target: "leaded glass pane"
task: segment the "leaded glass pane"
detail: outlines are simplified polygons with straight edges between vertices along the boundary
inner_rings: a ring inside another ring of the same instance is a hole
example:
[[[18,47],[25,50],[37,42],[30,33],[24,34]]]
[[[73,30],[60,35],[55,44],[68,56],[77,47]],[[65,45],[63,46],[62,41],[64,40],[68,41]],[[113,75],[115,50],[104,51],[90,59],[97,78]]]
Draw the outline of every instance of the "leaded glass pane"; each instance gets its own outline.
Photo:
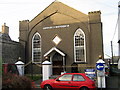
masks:
[[[33,42],[32,46],[33,45],[32,52],[33,56],[32,54],[32,58],[33,60],[31,61],[36,62],[41,62],[41,38],[39,34],[37,33],[36,33],[33,38],[32,44]]]
[[[78,29],[75,33],[74,39],[75,41],[74,40],[75,45],[74,43],[75,47],[74,45],[75,49],[75,60],[76,62],[85,61],[85,36],[84,32],[80,29]]]

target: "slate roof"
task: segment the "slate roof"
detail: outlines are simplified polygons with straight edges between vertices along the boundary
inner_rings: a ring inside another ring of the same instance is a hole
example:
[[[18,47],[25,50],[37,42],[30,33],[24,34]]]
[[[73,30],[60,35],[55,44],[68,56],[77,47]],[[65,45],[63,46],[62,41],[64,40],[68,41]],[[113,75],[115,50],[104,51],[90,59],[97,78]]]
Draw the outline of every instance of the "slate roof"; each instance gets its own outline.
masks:
[[[0,39],[4,40],[11,41],[11,39],[9,35],[4,33],[1,33],[0,31]]]

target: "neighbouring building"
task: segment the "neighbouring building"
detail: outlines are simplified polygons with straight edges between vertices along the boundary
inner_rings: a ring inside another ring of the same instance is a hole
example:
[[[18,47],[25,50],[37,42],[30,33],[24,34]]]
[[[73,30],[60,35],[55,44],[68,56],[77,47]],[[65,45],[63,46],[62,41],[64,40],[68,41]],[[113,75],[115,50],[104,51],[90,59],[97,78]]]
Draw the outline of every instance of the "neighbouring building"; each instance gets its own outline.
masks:
[[[28,20],[24,20],[19,22],[19,43],[23,45],[24,49],[25,63],[29,64],[26,69],[27,74],[28,73],[32,72],[33,73],[42,73],[41,65],[43,61],[48,60],[51,62],[53,67],[52,70],[53,75],[55,75],[59,74],[64,71],[69,72],[80,72],[82,67],[87,67],[89,66],[94,67],[98,58],[99,54],[103,56],[103,39],[102,30],[101,13],[102,12],[98,11],[89,12],[88,15],[74,9],[58,1],[55,1],[52,3],[45,9],[34,18],[30,21]],[[74,67],[71,66],[75,66],[75,69],[73,70]]]
[[[9,28],[10,27],[6,26],[5,22],[3,26],[2,24],[2,32],[0,32],[0,51],[1,53],[0,58],[2,59],[2,63],[5,64],[15,64],[13,63],[17,62],[17,61],[20,56],[23,60],[24,58],[23,54],[24,55],[23,53],[25,53],[21,51],[23,51],[22,46],[20,43],[12,40],[11,39],[9,35]]]

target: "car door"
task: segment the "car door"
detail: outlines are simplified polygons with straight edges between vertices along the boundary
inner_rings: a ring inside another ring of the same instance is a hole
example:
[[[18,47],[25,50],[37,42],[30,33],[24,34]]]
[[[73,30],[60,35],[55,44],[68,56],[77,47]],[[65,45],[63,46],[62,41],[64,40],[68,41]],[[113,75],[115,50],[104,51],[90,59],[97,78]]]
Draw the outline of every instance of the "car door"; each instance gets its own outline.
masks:
[[[65,89],[71,88],[71,84],[72,76],[71,74],[67,74],[63,75],[56,79],[56,81],[54,83],[54,88],[59,88],[63,89],[67,88]]]
[[[85,85],[85,79],[82,75],[76,74],[74,74],[73,77],[71,84],[72,86],[71,87],[75,89],[79,88],[78,89],[79,90],[79,89],[82,85]]]

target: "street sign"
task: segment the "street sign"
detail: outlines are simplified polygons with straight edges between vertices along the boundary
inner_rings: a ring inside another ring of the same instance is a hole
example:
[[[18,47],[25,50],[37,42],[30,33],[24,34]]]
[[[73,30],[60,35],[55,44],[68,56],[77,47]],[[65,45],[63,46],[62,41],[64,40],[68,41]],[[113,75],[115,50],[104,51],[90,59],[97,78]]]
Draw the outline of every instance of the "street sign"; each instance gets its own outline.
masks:
[[[97,63],[96,65],[96,69],[102,71],[104,68],[104,64],[102,63]]]
[[[95,71],[95,69],[85,69],[85,71],[86,75],[87,75],[94,78],[96,76]]]

